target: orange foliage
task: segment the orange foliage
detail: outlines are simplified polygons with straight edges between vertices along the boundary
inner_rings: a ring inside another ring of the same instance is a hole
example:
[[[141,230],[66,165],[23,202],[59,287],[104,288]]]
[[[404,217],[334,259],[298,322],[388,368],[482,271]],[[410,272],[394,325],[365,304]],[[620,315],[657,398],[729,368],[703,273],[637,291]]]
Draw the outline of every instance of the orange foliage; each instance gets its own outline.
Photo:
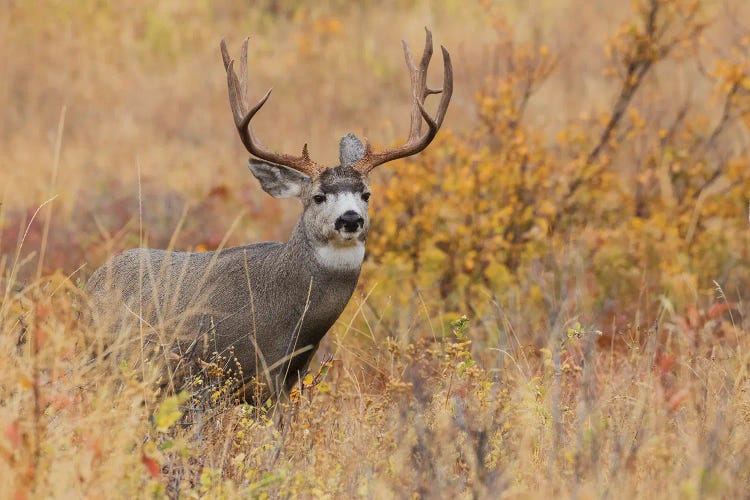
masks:
[[[599,305],[592,312],[602,320],[614,309],[627,316],[642,308],[654,312],[662,294],[684,306],[714,289],[713,279],[729,286],[744,286],[750,276],[746,215],[750,178],[747,152],[733,147],[727,136],[742,127],[741,118],[750,108],[748,93],[746,38],[724,55],[701,39],[706,17],[695,1],[670,0],[638,3],[633,21],[626,22],[606,47],[610,62],[606,77],[619,88],[611,108],[592,118],[575,120],[555,132],[556,141],[528,124],[524,113],[536,92],[559,66],[559,59],[544,45],[513,43],[513,34],[502,20],[496,20],[498,42],[495,56],[503,68],[483,86],[476,98],[478,122],[474,131],[451,135],[443,133],[438,143],[421,156],[393,169],[401,172],[389,178],[378,205],[370,251],[378,270],[370,278],[383,284],[383,267],[401,290],[402,300],[408,300],[413,289],[438,292],[446,311],[471,311],[482,317],[491,302],[534,289],[539,267],[559,273],[554,260],[572,247],[585,262],[583,274]],[[698,102],[671,103],[672,96],[663,94],[653,73],[657,67],[694,64],[698,58],[716,70],[703,76],[715,88],[714,95],[723,110],[720,116],[709,116]],[[541,291],[524,295],[529,311],[544,305]],[[654,117],[655,108],[674,109],[666,116]],[[402,287],[404,277],[409,277],[414,287]]]

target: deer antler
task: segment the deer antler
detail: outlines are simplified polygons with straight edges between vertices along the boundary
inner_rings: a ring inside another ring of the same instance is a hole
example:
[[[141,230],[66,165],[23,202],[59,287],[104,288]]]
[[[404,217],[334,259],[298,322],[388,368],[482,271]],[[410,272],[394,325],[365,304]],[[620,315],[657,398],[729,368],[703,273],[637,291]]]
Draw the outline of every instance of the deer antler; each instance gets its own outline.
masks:
[[[229,56],[225,40],[223,38],[220,44],[223,61],[227,75],[227,81],[230,105],[236,126],[242,141],[248,151],[253,155],[259,158],[270,162],[288,167],[312,177],[318,177],[324,169],[310,159],[306,143],[303,147],[302,156],[297,156],[274,152],[265,148],[254,133],[251,127],[250,122],[254,116],[258,112],[268,99],[273,89],[269,89],[265,95],[256,105],[249,109],[246,101],[247,85],[246,75],[247,71],[247,48],[249,39],[245,38],[241,46],[240,67],[241,80],[239,79],[233,68],[234,61]]]
[[[442,123],[449,104],[453,88],[453,72],[449,52],[441,45],[444,65],[444,81],[442,89],[432,89],[426,86],[427,71],[433,51],[432,38],[431,32],[425,27],[426,35],[425,47],[419,66],[416,67],[407,43],[402,41],[407,66],[410,72],[412,89],[412,103],[410,133],[408,139],[402,146],[380,152],[373,152],[369,143],[366,142],[364,157],[352,165],[356,170],[366,174],[381,164],[397,159],[413,155],[425,149],[435,137]],[[435,117],[431,117],[424,107],[424,100],[428,95],[442,93],[441,99]],[[422,118],[427,124],[427,129],[422,135]]]

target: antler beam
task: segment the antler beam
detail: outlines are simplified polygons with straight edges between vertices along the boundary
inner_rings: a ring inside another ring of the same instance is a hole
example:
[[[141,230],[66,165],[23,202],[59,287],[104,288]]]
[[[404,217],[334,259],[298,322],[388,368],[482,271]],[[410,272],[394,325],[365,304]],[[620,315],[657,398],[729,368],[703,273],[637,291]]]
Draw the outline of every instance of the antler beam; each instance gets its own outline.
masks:
[[[380,152],[373,152],[368,142],[365,147],[365,154],[362,159],[355,163],[352,167],[363,173],[368,173],[376,167],[384,163],[397,159],[413,155],[425,149],[435,137],[444,119],[453,92],[453,71],[450,56],[445,47],[441,46],[444,66],[444,81],[442,89],[432,89],[426,86],[427,71],[433,52],[432,33],[425,27],[426,39],[423,54],[418,67],[416,66],[408,45],[402,41],[406,63],[410,73],[412,89],[412,102],[410,132],[407,140],[402,146]],[[424,100],[428,95],[442,93],[440,102],[434,118],[424,109]],[[423,119],[427,125],[427,130],[422,134],[422,123]]]
[[[254,133],[250,124],[252,119],[270,97],[271,89],[249,110],[246,100],[247,88],[247,50],[249,38],[245,38],[242,44],[240,59],[240,79],[236,74],[233,67],[234,61],[229,57],[226,42],[223,38],[220,44],[222,57],[227,76],[227,81],[230,105],[236,126],[242,141],[248,151],[253,155],[259,158],[270,162],[288,167],[312,177],[317,177],[325,169],[310,159],[306,143],[303,147],[302,156],[297,156],[270,151],[263,145]]]

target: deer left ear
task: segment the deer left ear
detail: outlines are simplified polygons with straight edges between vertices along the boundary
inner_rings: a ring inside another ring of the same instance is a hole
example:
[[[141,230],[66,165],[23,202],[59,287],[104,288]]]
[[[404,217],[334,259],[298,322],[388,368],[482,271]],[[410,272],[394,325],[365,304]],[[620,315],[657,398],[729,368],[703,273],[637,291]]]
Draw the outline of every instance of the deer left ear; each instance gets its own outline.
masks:
[[[264,191],[276,198],[294,198],[300,196],[305,185],[310,182],[310,178],[304,174],[281,165],[250,158],[248,161],[248,165],[252,173],[259,181]]]

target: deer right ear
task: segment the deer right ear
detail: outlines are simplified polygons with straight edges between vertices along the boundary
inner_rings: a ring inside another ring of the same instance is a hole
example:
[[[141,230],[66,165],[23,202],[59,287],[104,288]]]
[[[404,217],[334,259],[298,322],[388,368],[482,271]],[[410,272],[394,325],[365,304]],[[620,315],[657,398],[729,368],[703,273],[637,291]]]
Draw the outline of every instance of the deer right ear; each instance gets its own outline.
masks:
[[[300,196],[305,185],[311,181],[309,177],[297,171],[284,166],[250,158],[248,161],[248,165],[252,173],[259,181],[264,191],[276,198],[294,198]]]

